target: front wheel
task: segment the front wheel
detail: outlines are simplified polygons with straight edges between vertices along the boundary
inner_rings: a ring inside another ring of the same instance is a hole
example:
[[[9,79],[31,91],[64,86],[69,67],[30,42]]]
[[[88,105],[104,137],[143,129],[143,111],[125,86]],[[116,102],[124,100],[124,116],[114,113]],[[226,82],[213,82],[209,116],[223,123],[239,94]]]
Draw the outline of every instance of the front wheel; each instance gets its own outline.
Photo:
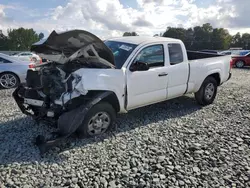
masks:
[[[5,89],[9,89],[14,88],[18,86],[20,82],[18,77],[15,74],[8,72],[4,73],[3,72],[0,76],[0,86]]]
[[[88,137],[97,136],[104,133],[112,128],[113,123],[116,117],[116,112],[112,106],[108,103],[104,102],[100,102],[92,107],[88,112],[85,117],[83,122],[81,126],[78,128],[77,133],[80,137]]]
[[[217,81],[212,77],[207,77],[203,83],[200,89],[195,94],[195,98],[197,102],[201,105],[205,106],[206,105],[212,104],[216,96],[217,92]]]

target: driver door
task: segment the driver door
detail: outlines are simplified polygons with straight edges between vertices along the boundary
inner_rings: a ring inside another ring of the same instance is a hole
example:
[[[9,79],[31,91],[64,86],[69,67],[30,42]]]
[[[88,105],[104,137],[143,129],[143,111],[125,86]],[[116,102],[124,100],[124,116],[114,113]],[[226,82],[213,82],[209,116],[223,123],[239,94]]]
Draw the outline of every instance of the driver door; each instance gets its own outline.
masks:
[[[128,110],[144,106],[165,100],[166,100],[167,96],[167,88],[168,78],[167,69],[165,66],[164,45],[160,44],[154,44],[145,47],[138,52],[135,58],[130,65],[127,70],[127,96],[128,94],[127,108]],[[130,67],[136,62],[143,62],[148,64],[149,68],[148,70],[132,71],[131,72]]]

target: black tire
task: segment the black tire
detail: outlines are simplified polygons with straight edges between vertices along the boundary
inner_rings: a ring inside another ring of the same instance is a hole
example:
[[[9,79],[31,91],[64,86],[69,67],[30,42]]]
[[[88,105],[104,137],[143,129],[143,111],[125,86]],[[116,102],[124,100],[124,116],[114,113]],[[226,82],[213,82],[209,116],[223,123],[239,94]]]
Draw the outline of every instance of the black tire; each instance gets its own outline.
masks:
[[[199,90],[195,93],[195,98],[198,103],[203,106],[205,106],[213,103],[213,102],[215,98],[216,97],[218,84],[214,77],[209,76],[209,77],[206,78],[203,83]],[[214,89],[213,94],[209,95],[207,94],[206,96],[206,91],[205,91],[207,87],[211,88],[211,84],[212,85]]]
[[[20,83],[19,77],[15,74],[10,72],[5,72],[1,74],[0,75],[0,80],[1,78],[0,83],[0,87],[4,89],[7,89],[16,88]],[[8,86],[7,82],[6,85],[4,83],[6,82],[2,81],[2,79],[6,79],[6,77],[8,74],[8,77],[15,80],[15,81],[14,85],[10,85]]]
[[[239,68],[243,68],[245,66],[245,62],[242,60],[238,60],[235,64],[236,67]]]
[[[113,128],[113,124],[116,118],[116,112],[114,108],[109,103],[105,102],[100,102],[93,106],[87,113],[82,124],[77,130],[76,132],[79,137],[80,138],[97,136],[106,132]],[[105,115],[108,115],[110,119],[109,124],[105,130],[99,134],[90,134],[89,126],[88,126],[92,118],[96,116],[99,113],[103,113],[103,112],[107,114]]]

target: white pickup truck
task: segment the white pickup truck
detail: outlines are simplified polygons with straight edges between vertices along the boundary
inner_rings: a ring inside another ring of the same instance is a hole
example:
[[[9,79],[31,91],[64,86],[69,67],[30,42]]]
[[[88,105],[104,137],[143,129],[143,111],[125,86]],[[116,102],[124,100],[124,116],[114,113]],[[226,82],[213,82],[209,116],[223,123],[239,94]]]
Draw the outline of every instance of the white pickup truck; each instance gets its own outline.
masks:
[[[50,60],[51,62],[38,65],[35,70],[29,70],[27,74],[27,81],[26,85],[21,85],[14,91],[13,95],[22,112],[33,117],[38,121],[54,122],[58,129],[59,136],[55,139],[46,142],[42,136],[38,137],[38,144],[44,152],[49,146],[57,143],[64,138],[75,132],[82,136],[93,136],[101,134],[111,128],[117,113],[126,113],[130,110],[167,100],[179,97],[188,93],[195,93],[195,97],[199,104],[204,105],[210,104],[214,101],[217,91],[217,87],[231,78],[230,56],[222,56],[218,55],[193,52],[187,52],[182,41],[176,39],[159,37],[123,37],[102,41],[94,35],[86,31],[78,30],[74,30],[61,33],[52,32],[48,38],[33,45],[31,49],[43,58]]]

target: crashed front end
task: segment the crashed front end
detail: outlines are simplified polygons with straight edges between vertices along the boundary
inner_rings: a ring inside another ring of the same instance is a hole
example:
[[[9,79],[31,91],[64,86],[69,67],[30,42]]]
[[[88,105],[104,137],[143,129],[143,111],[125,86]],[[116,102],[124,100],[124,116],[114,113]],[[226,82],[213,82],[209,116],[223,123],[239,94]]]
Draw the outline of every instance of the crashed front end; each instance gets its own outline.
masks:
[[[90,92],[83,89],[84,82],[81,75],[76,71],[83,68],[90,68],[107,69],[114,68],[114,59],[112,53],[101,40],[94,35],[86,31],[78,30],[74,30],[59,34],[54,31],[51,34],[46,40],[40,41],[32,46],[31,51],[38,53],[41,57],[49,60],[49,63],[39,64],[33,70],[28,70],[25,85],[21,85],[13,92],[13,96],[20,109],[23,113],[32,117],[38,122],[45,122],[48,124],[54,125],[57,129],[48,139],[43,136],[38,136],[36,142],[42,154],[52,147],[56,145],[76,131],[83,121],[85,115],[90,108],[100,100],[109,94],[109,92]]]

